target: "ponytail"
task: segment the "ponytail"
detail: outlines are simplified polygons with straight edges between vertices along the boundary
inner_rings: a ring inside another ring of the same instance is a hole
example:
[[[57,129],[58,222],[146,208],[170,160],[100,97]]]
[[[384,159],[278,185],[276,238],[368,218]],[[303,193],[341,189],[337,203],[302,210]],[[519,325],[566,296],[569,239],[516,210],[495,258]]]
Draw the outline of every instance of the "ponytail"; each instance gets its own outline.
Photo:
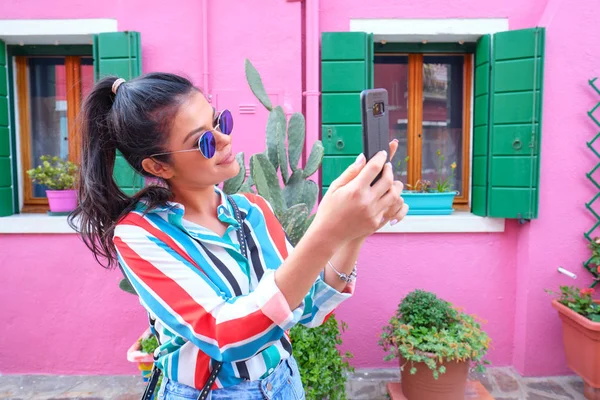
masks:
[[[84,102],[80,119],[82,145],[79,184],[79,205],[69,217],[69,223],[81,236],[87,247],[92,251],[97,262],[107,269],[118,265],[113,240],[115,225],[121,218],[134,209],[140,199],[144,199],[149,209],[167,203],[172,195],[167,185],[150,185],[131,197],[120,189],[113,177],[117,149],[121,153],[134,170],[146,177],[153,177],[142,168],[142,161],[153,154],[163,152],[170,126],[181,103],[196,88],[186,79],[172,74],[152,73],[118,85],[117,95],[112,89],[117,77],[106,77],[98,82]],[[168,156],[162,156],[162,161],[168,162]]]

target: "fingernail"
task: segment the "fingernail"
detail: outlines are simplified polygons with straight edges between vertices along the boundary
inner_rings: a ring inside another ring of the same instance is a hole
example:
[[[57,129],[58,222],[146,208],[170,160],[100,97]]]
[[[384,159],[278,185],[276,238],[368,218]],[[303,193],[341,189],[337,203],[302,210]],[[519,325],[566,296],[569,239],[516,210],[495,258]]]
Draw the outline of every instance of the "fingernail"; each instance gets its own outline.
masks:
[[[392,163],[391,162],[387,162],[386,165],[390,167],[388,168],[393,168]]]
[[[390,221],[390,226],[392,226],[396,225],[399,221],[396,219]]]
[[[382,217],[381,222],[381,224],[385,222],[385,217]]]
[[[393,142],[397,143],[400,141],[397,139],[393,139],[392,143]]]
[[[355,162],[355,165],[362,165],[365,160],[365,158],[364,154],[360,153]]]

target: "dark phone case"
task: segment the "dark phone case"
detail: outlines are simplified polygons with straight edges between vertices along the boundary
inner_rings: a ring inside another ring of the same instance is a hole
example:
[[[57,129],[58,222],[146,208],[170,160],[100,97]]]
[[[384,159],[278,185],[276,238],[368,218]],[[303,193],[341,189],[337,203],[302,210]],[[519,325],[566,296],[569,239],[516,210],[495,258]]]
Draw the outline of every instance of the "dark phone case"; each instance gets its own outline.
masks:
[[[380,88],[376,89],[369,89],[362,91],[360,96],[361,100],[361,116],[364,154],[368,161],[379,152],[383,150],[389,152],[389,121],[388,98],[388,93],[386,89]],[[383,114],[377,116],[373,115],[374,104],[384,102]],[[382,173],[380,172],[372,183],[372,185],[380,178]]]

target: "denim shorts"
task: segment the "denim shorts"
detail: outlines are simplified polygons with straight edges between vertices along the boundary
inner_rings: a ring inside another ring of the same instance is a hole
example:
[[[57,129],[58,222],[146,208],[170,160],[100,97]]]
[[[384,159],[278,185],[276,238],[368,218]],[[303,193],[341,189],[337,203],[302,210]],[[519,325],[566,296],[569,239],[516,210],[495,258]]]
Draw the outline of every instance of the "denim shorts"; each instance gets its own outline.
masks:
[[[211,391],[207,400],[230,400],[234,399],[257,400],[305,400],[305,395],[296,361],[292,357],[281,362],[277,368],[267,377],[261,380],[244,382],[234,386]],[[197,389],[169,380],[163,385],[164,389],[162,394],[159,398],[162,400],[196,400],[201,392]]]

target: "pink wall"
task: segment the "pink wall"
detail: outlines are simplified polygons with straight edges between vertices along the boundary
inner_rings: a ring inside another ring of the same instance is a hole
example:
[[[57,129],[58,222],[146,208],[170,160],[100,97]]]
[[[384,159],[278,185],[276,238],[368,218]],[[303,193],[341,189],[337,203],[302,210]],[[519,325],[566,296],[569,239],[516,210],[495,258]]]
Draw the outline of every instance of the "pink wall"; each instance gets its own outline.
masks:
[[[388,234],[371,237],[360,257],[360,279],[355,297],[340,308],[338,315],[350,325],[342,346],[356,355],[353,364],[358,367],[394,366],[383,362],[376,337],[403,295],[416,287],[430,290],[490,322],[486,326],[495,344],[489,356],[495,365],[513,365],[527,375],[568,373],[560,345],[559,322],[543,289],[574,282],[555,272],[560,264],[585,277],[579,263],[588,255],[581,234],[593,223],[582,206],[595,192],[583,176],[595,163],[583,144],[597,131],[584,114],[597,101],[585,80],[599,74],[600,54],[592,49],[600,36],[591,3],[574,0],[547,0],[488,2],[473,0],[370,3],[359,0],[321,0],[321,30],[348,30],[350,18],[467,18],[508,17],[511,29],[535,26],[542,18],[547,27],[546,68],[540,218],[525,227],[508,220],[506,232],[499,234]],[[123,354],[145,325],[145,317],[135,299],[117,290],[119,272],[103,272],[73,235],[42,235],[34,236],[0,236],[0,264],[7,290],[0,291],[3,321],[9,324],[0,353],[0,373],[134,373]],[[300,110],[301,100],[300,3],[277,0],[262,1],[259,9],[239,0],[209,1],[209,88],[218,106],[237,108],[240,103],[255,102],[243,79],[243,59],[249,56],[262,73],[269,91],[291,110]],[[102,3],[60,0],[52,8],[40,7],[41,2],[9,0],[3,7],[2,18],[118,18],[119,28],[141,30],[145,71],[164,70],[185,73],[199,84],[202,80],[201,1],[180,1],[177,6],[162,2],[108,0]],[[240,115],[236,127],[236,148],[250,153],[263,149],[265,113],[256,116]]]
[[[75,235],[1,235],[0,240],[0,269],[2,273],[2,290],[0,290],[1,318],[5,325],[0,354],[0,373],[99,374],[135,374],[136,368],[126,360],[126,351],[142,332],[147,321],[136,296],[121,291],[117,286],[121,276],[119,271],[107,271],[96,265],[90,252]]]

